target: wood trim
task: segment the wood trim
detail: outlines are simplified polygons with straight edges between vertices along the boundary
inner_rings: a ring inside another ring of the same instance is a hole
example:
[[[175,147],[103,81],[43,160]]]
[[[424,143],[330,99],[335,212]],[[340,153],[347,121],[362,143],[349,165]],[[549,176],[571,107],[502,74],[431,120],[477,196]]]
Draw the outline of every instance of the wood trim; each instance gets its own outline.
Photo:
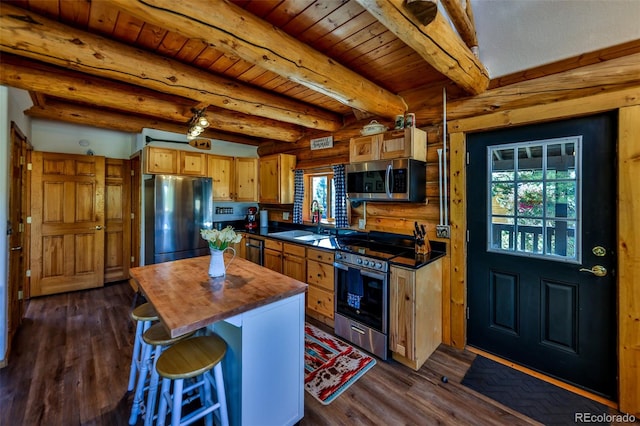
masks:
[[[450,140],[450,200],[449,204],[451,233],[450,305],[450,342],[454,347],[462,349],[466,343],[466,258],[467,254],[466,239],[467,220],[466,215],[466,137],[464,133],[454,133],[449,136]]]
[[[565,59],[548,64],[507,75],[491,80],[489,90],[501,87],[563,72],[589,65],[598,64],[602,62],[638,53],[640,53],[640,40],[634,40],[629,42],[583,54],[576,57]]]
[[[509,367],[526,374],[571,392],[615,409],[618,409],[618,404],[615,402],[607,399],[600,396],[571,385],[528,368],[514,363],[508,360],[504,359],[482,350],[468,345],[465,349],[471,352],[484,357],[501,364]]]
[[[574,117],[608,111],[622,107],[640,104],[640,86],[635,86],[630,88],[579,98],[563,101],[531,106],[518,109],[507,110],[491,114],[477,116],[453,121],[448,123],[451,133],[457,132],[482,131],[499,128],[505,128],[523,124],[529,124],[560,119],[566,117]]]
[[[618,237],[619,241],[618,278],[618,326],[619,396],[620,410],[640,417],[640,358],[638,354],[640,346],[640,294],[633,284],[640,281],[640,240],[638,231],[632,224],[640,214],[640,188],[636,183],[640,178],[640,128],[640,85],[634,87],[552,104],[535,106],[460,120],[450,123],[451,157],[450,166],[451,196],[450,207],[452,222],[451,243],[451,327],[452,345],[457,346],[466,342],[466,323],[464,312],[460,305],[460,294],[466,292],[466,253],[465,232],[467,223],[464,214],[466,206],[464,181],[466,152],[464,146],[465,132],[500,128],[591,114],[616,109],[620,110],[619,136]]]
[[[620,410],[640,417],[640,233],[637,222],[640,217],[640,147],[640,105],[619,109],[618,182],[618,315],[619,398]]]

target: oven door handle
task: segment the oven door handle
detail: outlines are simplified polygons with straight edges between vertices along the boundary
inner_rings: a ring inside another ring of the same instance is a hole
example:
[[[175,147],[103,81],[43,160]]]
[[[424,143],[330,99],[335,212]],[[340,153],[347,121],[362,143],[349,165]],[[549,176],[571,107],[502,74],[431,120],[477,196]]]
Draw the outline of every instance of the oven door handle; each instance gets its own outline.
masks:
[[[348,271],[349,268],[345,265],[335,262],[334,263],[334,267],[345,271]]]
[[[386,277],[385,275],[374,273],[369,272],[365,270],[361,270],[360,272],[362,276],[366,276],[370,278],[381,280],[381,281],[385,279]]]

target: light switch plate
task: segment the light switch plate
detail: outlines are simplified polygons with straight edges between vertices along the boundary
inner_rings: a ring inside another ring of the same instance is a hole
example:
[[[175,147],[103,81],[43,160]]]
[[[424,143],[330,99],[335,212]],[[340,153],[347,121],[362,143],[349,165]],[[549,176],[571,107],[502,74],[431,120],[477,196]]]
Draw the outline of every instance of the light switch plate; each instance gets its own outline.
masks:
[[[289,212],[283,212],[282,216],[283,218],[283,220],[288,220],[289,218]]]
[[[365,229],[366,225],[366,223],[365,219],[359,219],[358,225],[359,223],[359,229]]]

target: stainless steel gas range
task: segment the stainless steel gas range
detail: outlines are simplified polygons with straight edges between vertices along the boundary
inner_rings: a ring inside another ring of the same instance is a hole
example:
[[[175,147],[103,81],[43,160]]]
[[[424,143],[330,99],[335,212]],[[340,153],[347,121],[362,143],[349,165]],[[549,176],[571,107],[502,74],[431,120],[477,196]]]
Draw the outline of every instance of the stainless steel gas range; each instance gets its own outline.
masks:
[[[389,260],[396,256],[412,251],[412,247],[401,245],[354,239],[352,240],[343,240],[335,254],[335,321],[334,330],[336,334],[384,360],[388,358],[389,298]]]

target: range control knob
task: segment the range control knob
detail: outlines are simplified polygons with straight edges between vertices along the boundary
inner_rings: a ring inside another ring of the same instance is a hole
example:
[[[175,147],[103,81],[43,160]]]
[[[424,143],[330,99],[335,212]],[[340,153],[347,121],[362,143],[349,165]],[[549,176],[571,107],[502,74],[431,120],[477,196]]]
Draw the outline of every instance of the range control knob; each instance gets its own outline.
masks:
[[[361,258],[357,258],[356,263],[361,264],[363,263],[361,262],[363,262]]]
[[[367,266],[369,265],[369,260],[366,260],[366,258],[363,262],[364,265]]]
[[[343,258],[341,257],[343,257],[341,253],[336,253],[336,259],[340,259],[339,260]]]
[[[378,261],[375,265],[375,268],[380,269],[382,268],[382,264],[379,262]]]

